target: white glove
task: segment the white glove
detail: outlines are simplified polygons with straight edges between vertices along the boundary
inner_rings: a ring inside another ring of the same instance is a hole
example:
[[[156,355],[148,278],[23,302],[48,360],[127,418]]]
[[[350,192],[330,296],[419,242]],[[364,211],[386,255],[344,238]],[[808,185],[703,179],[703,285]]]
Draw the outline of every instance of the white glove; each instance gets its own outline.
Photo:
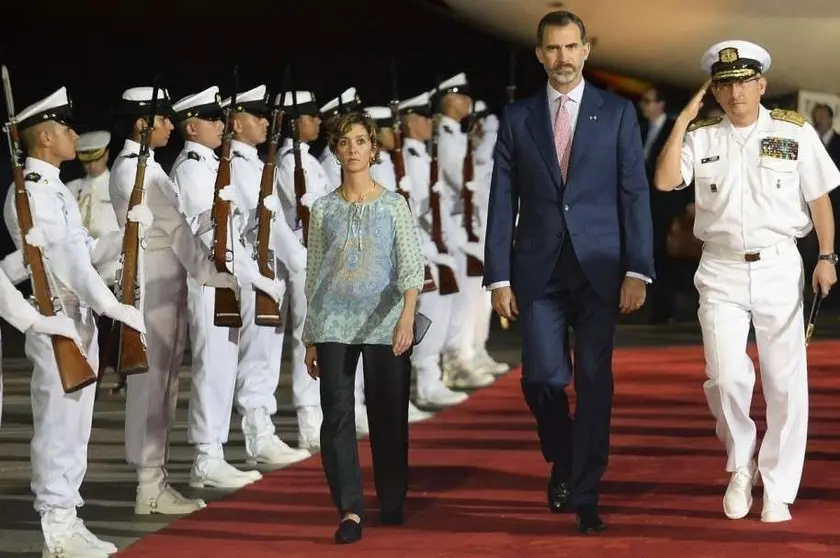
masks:
[[[412,191],[412,182],[411,178],[405,174],[399,182],[398,186],[400,191],[408,193]]]
[[[41,230],[35,226],[32,226],[25,236],[26,243],[31,246],[41,248],[45,247],[47,244],[46,238]]]
[[[304,207],[311,208],[312,205],[317,198],[312,193],[306,192],[301,198],[301,203]]]
[[[437,253],[434,257],[430,259],[433,264],[448,267],[454,269],[456,268],[456,264],[454,256],[450,254],[441,254]]]
[[[146,205],[138,204],[128,211],[127,219],[132,222],[138,222],[144,229],[148,229],[151,227],[154,220],[152,212]]]
[[[270,296],[276,304],[282,300],[282,297],[285,293],[285,283],[280,281],[272,280],[260,274],[259,274],[253,279],[252,284],[253,288],[262,292]],[[282,286],[282,292],[281,292],[277,285]]]
[[[443,184],[440,180],[431,187],[431,191],[436,194],[441,195],[443,192]]]
[[[238,301],[240,298],[240,293],[241,289],[237,278],[232,274],[224,272],[217,272],[211,276],[205,284],[205,286],[222,289],[229,289],[233,290]]]
[[[279,199],[276,195],[272,194],[272,195],[266,197],[263,201],[263,206],[272,213],[276,213],[279,206]]]
[[[105,310],[103,314],[115,320],[124,324],[141,333],[146,334],[146,329],[141,312],[135,307],[123,304],[117,304]]]
[[[219,198],[232,204],[236,196],[234,187],[231,185],[227,185],[219,190],[218,195]]]
[[[490,133],[498,131],[499,127],[499,121],[495,114],[490,114],[483,119],[482,123],[482,127],[485,133],[491,132]]]
[[[71,319],[64,315],[59,314],[54,316],[42,316],[31,326],[31,330],[36,333],[53,336],[62,336],[74,340],[78,346],[82,345],[81,340],[74,323]]]
[[[478,259],[483,261],[484,257],[483,251],[479,242],[465,242],[459,247],[461,251],[468,255],[472,256]]]
[[[471,192],[475,193],[476,189],[476,185],[475,181],[467,181],[464,185],[465,188]]]

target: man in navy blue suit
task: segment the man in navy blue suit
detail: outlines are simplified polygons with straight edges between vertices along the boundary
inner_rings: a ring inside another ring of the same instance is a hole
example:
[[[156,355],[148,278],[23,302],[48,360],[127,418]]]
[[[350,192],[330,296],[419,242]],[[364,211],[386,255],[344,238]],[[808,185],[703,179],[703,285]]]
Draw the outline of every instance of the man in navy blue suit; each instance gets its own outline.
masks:
[[[523,340],[522,388],[527,404],[535,417],[543,456],[552,465],[548,488],[548,505],[552,512],[574,509],[580,532],[602,531],[605,526],[598,513],[599,483],[607,467],[613,385],[612,358],[618,313],[633,313],[644,304],[647,284],[654,276],[650,198],[638,120],[632,103],[585,83],[581,74],[590,49],[583,21],[570,12],[558,11],[547,14],[539,23],[536,55],[548,74],[548,85],[536,95],[510,105],[502,116],[498,134],[489,205],[484,284],[491,291],[494,310],[507,319],[519,318]],[[565,389],[573,377],[578,402],[572,418]],[[574,375],[568,339],[569,328],[574,331]]]

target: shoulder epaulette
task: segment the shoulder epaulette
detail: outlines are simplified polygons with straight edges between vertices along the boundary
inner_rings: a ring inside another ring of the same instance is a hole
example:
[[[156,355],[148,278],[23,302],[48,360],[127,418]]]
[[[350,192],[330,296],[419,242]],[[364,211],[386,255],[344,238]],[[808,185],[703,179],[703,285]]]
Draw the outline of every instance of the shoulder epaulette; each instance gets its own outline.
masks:
[[[718,124],[724,119],[719,116],[710,118],[697,120],[688,127],[687,132],[691,132],[698,129]]]
[[[232,153],[234,157],[241,158],[245,158],[245,156],[240,152],[236,150],[235,149]]]
[[[411,147],[410,146],[407,150],[407,151],[411,156],[418,157],[420,156],[420,154],[415,148]]]
[[[448,133],[451,134],[453,134],[454,133],[452,129],[447,125],[442,125],[443,130]]]
[[[282,158],[293,152],[293,148],[291,148],[281,153],[280,157]]]
[[[188,151],[187,154],[187,158],[191,160],[200,161],[202,160],[202,157],[197,153],[193,151]]]
[[[791,123],[801,127],[806,123],[807,119],[797,112],[792,110],[780,109],[773,109],[770,113],[772,119]]]
[[[42,177],[39,173],[35,172],[30,172],[25,176],[24,180],[28,182],[36,182],[34,183],[40,182]]]

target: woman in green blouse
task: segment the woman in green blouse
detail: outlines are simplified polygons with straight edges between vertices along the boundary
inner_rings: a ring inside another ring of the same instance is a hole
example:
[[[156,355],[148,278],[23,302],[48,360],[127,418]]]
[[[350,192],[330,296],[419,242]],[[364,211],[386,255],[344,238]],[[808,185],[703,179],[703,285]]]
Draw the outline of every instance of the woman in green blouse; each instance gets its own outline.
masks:
[[[375,123],[366,115],[354,112],[344,115],[335,126],[328,146],[343,168],[343,182],[337,189],[314,202],[309,221],[306,289],[307,313],[303,335],[309,374],[319,379],[323,420],[321,431],[322,461],[332,497],[341,519],[334,541],[339,544],[356,542],[362,537],[363,493],[354,423],[354,381],[356,364],[362,356],[375,485],[380,505],[380,520],[386,524],[401,524],[407,487],[408,451],[408,409],[411,368],[410,362],[417,298],[424,281],[424,264],[413,219],[404,197],[379,185],[370,177],[370,166],[378,161],[379,153]]]

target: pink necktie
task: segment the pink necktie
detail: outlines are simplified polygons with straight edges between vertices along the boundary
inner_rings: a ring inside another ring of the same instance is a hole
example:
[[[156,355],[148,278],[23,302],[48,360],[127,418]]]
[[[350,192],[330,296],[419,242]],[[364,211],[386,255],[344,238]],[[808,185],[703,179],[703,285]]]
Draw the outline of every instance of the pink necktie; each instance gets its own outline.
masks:
[[[571,122],[569,113],[565,106],[569,99],[566,95],[561,95],[559,101],[555,119],[554,132],[554,138],[555,146],[561,170],[562,177],[564,182],[567,180],[569,166],[571,147]]]

